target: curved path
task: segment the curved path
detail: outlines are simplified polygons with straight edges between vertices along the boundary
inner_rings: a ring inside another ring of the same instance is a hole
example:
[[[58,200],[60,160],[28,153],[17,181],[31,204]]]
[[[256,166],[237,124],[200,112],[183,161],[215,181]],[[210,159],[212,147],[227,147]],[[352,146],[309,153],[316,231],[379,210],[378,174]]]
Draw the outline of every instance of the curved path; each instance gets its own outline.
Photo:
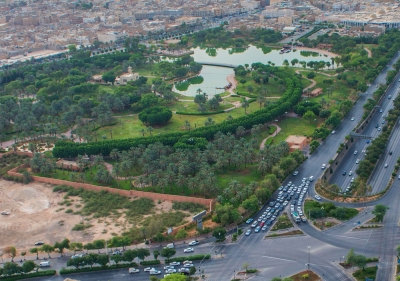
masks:
[[[364,47],[364,49],[368,54],[368,58],[371,58],[372,56],[372,52],[366,47]]]
[[[275,137],[281,130],[281,129],[276,123],[272,123],[268,125],[274,126],[276,127],[276,131],[271,135],[264,139],[262,141],[260,145],[260,150],[262,150],[265,146],[266,141],[270,138],[273,137]]]

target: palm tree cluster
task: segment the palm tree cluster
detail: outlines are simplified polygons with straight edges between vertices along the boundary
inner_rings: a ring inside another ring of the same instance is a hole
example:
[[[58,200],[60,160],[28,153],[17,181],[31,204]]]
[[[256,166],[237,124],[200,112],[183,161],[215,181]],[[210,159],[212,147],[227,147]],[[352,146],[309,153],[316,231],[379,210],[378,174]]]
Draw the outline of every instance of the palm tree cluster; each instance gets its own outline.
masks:
[[[138,178],[137,183],[141,186],[148,185],[159,188],[161,192],[165,193],[165,188],[171,188],[174,184],[182,189],[182,193],[189,189],[193,195],[198,192],[205,196],[211,196],[222,195],[222,200],[229,200],[233,203],[240,203],[253,194],[257,188],[257,183],[253,182],[244,189],[242,184],[234,180],[226,187],[220,187],[217,182],[216,173],[228,170],[243,170],[250,164],[259,163],[258,169],[262,175],[272,170],[272,168],[280,159],[288,154],[288,145],[284,142],[273,146],[269,146],[258,152],[258,142],[254,137],[261,129],[262,125],[257,125],[251,131],[253,137],[249,140],[240,137],[244,132],[237,135],[217,133],[213,142],[209,142],[206,149],[202,151],[198,150],[176,149],[159,143],[151,144],[147,148],[141,145],[126,151],[113,150],[109,156],[118,161],[113,168],[113,176],[121,179],[121,175],[128,175],[133,166],[140,165],[144,174]],[[133,177],[125,177],[127,181]]]

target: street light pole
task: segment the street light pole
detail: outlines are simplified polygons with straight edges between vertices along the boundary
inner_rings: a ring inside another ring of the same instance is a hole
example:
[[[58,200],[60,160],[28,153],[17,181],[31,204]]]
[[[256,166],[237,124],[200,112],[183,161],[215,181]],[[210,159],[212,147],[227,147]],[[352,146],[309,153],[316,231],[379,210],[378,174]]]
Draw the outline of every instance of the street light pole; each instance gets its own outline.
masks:
[[[310,270],[310,250],[311,246],[307,246],[308,250],[309,250],[308,255],[308,270]]]

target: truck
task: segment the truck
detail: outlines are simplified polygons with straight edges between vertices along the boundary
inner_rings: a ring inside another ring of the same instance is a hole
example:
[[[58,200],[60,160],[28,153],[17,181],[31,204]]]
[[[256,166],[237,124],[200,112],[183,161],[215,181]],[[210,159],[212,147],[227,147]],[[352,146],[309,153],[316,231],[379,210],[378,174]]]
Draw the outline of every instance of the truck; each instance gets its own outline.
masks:
[[[168,245],[164,248],[174,249],[174,243],[171,243],[167,244]]]
[[[296,212],[292,212],[293,219],[294,219],[296,223],[300,223],[301,221],[301,219],[298,213]]]

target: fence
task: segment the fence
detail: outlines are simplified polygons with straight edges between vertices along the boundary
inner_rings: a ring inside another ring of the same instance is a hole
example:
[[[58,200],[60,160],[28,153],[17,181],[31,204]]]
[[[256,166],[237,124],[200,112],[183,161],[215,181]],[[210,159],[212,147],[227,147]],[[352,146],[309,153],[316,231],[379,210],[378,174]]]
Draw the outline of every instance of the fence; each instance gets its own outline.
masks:
[[[74,182],[63,180],[51,178],[36,176],[32,176],[33,181],[38,182],[51,184],[56,185],[64,185],[75,188],[82,188],[86,190],[94,191],[99,192],[104,190],[113,193],[129,197],[142,197],[149,198],[154,200],[184,202],[199,203],[197,204],[205,205],[211,212],[213,205],[213,199],[198,198],[194,197],[176,195],[164,194],[134,190],[124,190],[113,188],[83,183]],[[8,171],[7,174],[14,177],[24,177],[21,173],[17,172],[22,168],[26,168],[30,166],[28,164],[24,164]]]

